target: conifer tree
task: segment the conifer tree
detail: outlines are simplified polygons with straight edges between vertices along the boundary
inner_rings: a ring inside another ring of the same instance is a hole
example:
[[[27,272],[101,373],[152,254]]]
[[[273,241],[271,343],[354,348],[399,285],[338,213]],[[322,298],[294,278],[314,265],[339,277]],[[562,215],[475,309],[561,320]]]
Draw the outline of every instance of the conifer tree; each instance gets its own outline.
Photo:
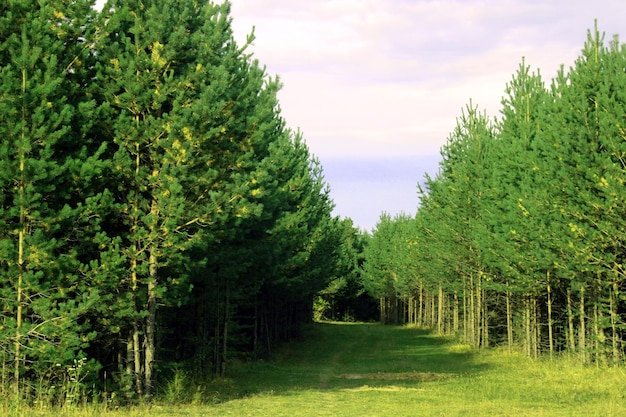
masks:
[[[118,213],[124,228],[118,232],[129,273],[121,282],[129,303],[131,314],[124,331],[129,354],[123,365],[134,378],[135,389],[138,394],[150,395],[153,386],[156,349],[157,305],[175,302],[189,289],[182,274],[172,266],[182,264],[178,258],[193,241],[197,229],[218,222],[219,213],[237,211],[241,196],[214,191],[215,178],[222,172],[215,167],[217,161],[233,163],[228,147],[235,148],[239,146],[232,136],[230,123],[238,87],[245,78],[240,51],[232,39],[227,5],[198,4],[192,1],[140,2],[113,2],[106,3],[102,18],[103,25],[98,50],[102,96],[110,107],[108,137],[103,138],[116,150],[112,156],[112,173],[118,188],[112,192],[121,205]],[[215,144],[229,144],[218,153],[214,151]]]
[[[223,373],[237,305],[244,305],[258,293],[263,281],[255,282],[247,271],[257,262],[256,251],[267,252],[258,242],[268,242],[264,235],[292,210],[300,217],[308,210],[306,202],[317,192],[310,184],[312,168],[306,148],[286,130],[278,112],[276,97],[279,81],[267,78],[262,68],[233,41],[228,5],[171,2],[111,2],[105,5],[102,34],[98,54],[103,89],[100,94],[110,107],[110,114],[102,113],[113,122],[102,130],[115,151],[112,157],[112,184],[118,184],[112,192],[119,204],[118,214],[124,227],[120,230],[110,227],[110,239],[121,238],[119,263],[128,262],[129,275],[120,281],[122,289],[129,297],[119,299],[121,310],[127,311],[130,325],[123,330],[130,355],[121,363],[134,378],[135,390],[140,394],[149,394],[153,383],[157,305],[185,306],[196,314],[195,344],[186,345],[194,357],[210,357],[215,372]],[[323,205],[314,205],[303,218],[304,226],[316,225],[314,218],[330,211]],[[281,164],[294,165],[295,171],[280,172]],[[277,151],[286,153],[276,163]],[[299,248],[300,242],[294,240],[291,247]],[[306,227],[304,237],[314,229]]]
[[[578,326],[577,349],[585,361],[594,353],[599,359],[608,355],[618,358],[621,354],[618,329],[623,325],[616,310],[623,276],[621,270],[623,209],[623,147],[618,139],[623,136],[625,101],[621,90],[626,80],[623,70],[625,59],[624,49],[615,38],[608,46],[604,45],[604,37],[596,28],[590,32],[581,55],[567,74],[561,73],[553,85],[555,100],[548,114],[553,116],[549,128],[543,131],[543,141],[539,143],[541,155],[541,169],[553,179],[548,197],[554,211],[562,221],[552,223],[553,235],[562,237],[553,241],[552,252],[565,254],[567,262],[558,262],[558,272],[569,281],[566,289],[578,297],[578,308],[574,310],[568,302],[570,322],[574,321],[572,314],[576,315]],[[569,345],[573,347],[575,339],[571,335]]]
[[[84,276],[78,235],[85,224],[85,198],[91,194],[85,184],[99,174],[98,154],[90,154],[95,148],[87,136],[94,104],[84,93],[90,58],[90,34],[84,31],[92,18],[91,3],[86,1],[52,1],[36,3],[25,1],[6,2],[4,13],[0,20],[0,133],[3,139],[0,149],[0,184],[2,227],[0,231],[0,278],[5,306],[2,311],[2,348],[14,361],[13,383],[18,393],[25,378],[56,380],[65,376],[61,373],[76,360],[83,359],[82,351],[91,337],[89,325],[83,318],[92,308],[98,297],[98,290],[90,287]]]
[[[439,206],[451,211],[451,215],[443,223],[445,233],[452,238],[447,249],[453,255],[452,264],[456,266],[463,283],[464,302],[467,306],[467,330],[470,341],[478,346],[488,345],[487,305],[486,292],[490,278],[490,272],[484,268],[483,254],[479,249],[476,239],[483,220],[482,209],[484,205],[485,177],[490,168],[490,155],[494,138],[493,122],[483,113],[479,113],[471,102],[457,121],[457,125],[442,149],[442,160],[440,172],[443,187],[437,188],[442,194]]]
[[[542,182],[537,163],[537,156],[533,149],[541,123],[541,118],[547,102],[551,100],[539,73],[532,73],[523,59],[518,70],[506,87],[502,107],[498,134],[492,150],[492,168],[486,172],[487,183],[484,198],[489,204],[483,210],[484,223],[477,243],[484,254],[484,262],[492,268],[496,285],[505,296],[505,313],[499,315],[507,320],[500,323],[507,328],[507,343],[511,349],[514,339],[513,324],[517,310],[525,317],[523,338],[529,354],[537,352],[536,333],[531,331],[531,318],[538,313],[530,308],[537,304],[536,297],[552,293],[553,287],[547,279],[555,261],[543,240],[550,238],[546,231],[546,226],[549,222],[545,202],[546,189]],[[548,318],[549,337],[551,349],[553,350],[552,324]],[[552,298],[549,294],[545,304],[551,308]]]

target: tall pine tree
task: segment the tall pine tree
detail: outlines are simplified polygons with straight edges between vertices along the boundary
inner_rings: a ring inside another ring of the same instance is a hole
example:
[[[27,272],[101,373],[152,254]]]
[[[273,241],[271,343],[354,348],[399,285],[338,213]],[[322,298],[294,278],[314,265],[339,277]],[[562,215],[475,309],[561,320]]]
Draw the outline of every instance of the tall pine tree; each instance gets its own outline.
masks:
[[[98,290],[90,287],[82,271],[79,236],[85,214],[85,200],[91,193],[86,186],[92,178],[100,175],[97,154],[93,155],[95,144],[87,138],[94,104],[86,95],[84,87],[88,81],[91,43],[90,35],[85,30],[93,17],[90,1],[48,1],[44,2],[14,1],[6,3],[4,13],[0,19],[0,134],[4,138],[0,147],[0,188],[2,227],[0,231],[0,278],[4,303],[2,314],[3,351],[9,353],[13,362],[13,383],[18,393],[25,378],[54,380],[65,378],[63,371],[83,355],[81,351],[90,339],[89,324],[84,318],[97,300]]]

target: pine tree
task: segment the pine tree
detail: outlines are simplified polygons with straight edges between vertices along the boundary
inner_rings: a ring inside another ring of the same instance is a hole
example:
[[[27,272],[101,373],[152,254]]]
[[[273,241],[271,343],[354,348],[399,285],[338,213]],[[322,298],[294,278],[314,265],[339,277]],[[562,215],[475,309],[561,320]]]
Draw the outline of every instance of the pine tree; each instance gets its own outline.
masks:
[[[102,34],[98,52],[103,101],[111,106],[102,130],[115,151],[112,157],[112,193],[118,203],[120,230],[111,225],[108,231],[110,240],[120,239],[118,261],[128,263],[129,275],[120,280],[121,291],[130,296],[119,298],[120,309],[129,315],[114,318],[123,327],[123,317],[129,319],[120,334],[130,353],[120,364],[134,378],[135,392],[149,395],[153,382],[157,305],[182,306],[192,321],[196,342],[183,347],[202,359],[196,370],[205,370],[205,358],[210,357],[214,372],[223,373],[237,305],[249,303],[248,291],[255,297],[264,281],[256,282],[247,273],[257,260],[255,251],[268,252],[255,239],[267,243],[263,236],[284,212],[301,206],[289,206],[289,196],[296,190],[307,197],[308,184],[285,185],[296,178],[271,170],[278,142],[293,146],[291,137],[278,113],[276,93],[281,83],[266,77],[264,70],[233,41],[228,6],[171,1],[167,2],[110,2],[104,9]],[[309,176],[309,161],[290,153],[286,156]]]
[[[223,96],[228,91],[230,74],[222,62],[238,57],[228,30],[228,8],[187,2],[170,1],[166,2],[110,2],[105,6],[98,50],[102,96],[109,108],[110,127],[102,129],[110,136],[103,138],[115,150],[111,160],[114,182],[117,186],[113,193],[120,206],[118,212],[123,228],[115,233],[121,238],[121,246],[129,273],[121,281],[123,290],[130,297],[119,301],[131,304],[119,309],[131,313],[122,333],[129,353],[122,365],[133,375],[136,393],[150,395],[153,387],[156,351],[157,305],[175,302],[188,287],[171,265],[180,264],[177,258],[193,239],[193,228],[213,222],[210,215],[220,210],[226,202],[219,200],[212,202],[208,191],[200,188],[215,177],[216,171],[210,164],[215,155],[206,152],[206,143],[224,130],[224,111],[228,105]],[[199,107],[210,99],[218,99],[204,111]]]
[[[83,359],[81,351],[92,336],[88,324],[83,318],[97,301],[98,290],[90,288],[81,272],[80,243],[77,239],[84,216],[84,198],[90,194],[85,186],[99,171],[95,147],[86,136],[94,105],[84,93],[90,55],[89,34],[84,31],[91,18],[91,4],[85,1],[37,3],[18,1],[9,2],[0,23],[1,80],[0,85],[0,132],[4,138],[0,148],[0,181],[3,227],[0,234],[2,296],[7,302],[2,313],[3,348],[14,360],[13,383],[18,394],[25,378],[54,380],[64,378],[63,371],[76,360]]]
[[[558,272],[569,280],[568,291],[578,296],[578,303],[577,316],[578,328],[577,349],[584,361],[590,358],[590,352],[602,360],[608,354],[616,359],[621,356],[619,329],[622,323],[617,312],[619,291],[624,276],[620,271],[622,248],[623,202],[624,194],[621,190],[624,179],[621,157],[623,151],[618,138],[623,136],[624,97],[621,91],[625,81],[623,70],[625,57],[624,49],[615,38],[609,46],[604,46],[604,37],[596,28],[590,31],[583,52],[567,75],[561,73],[555,81],[554,89],[555,101],[548,113],[553,116],[549,129],[544,130],[541,146],[542,170],[553,179],[548,197],[554,210],[562,220],[553,224],[553,234],[562,238],[553,242],[552,252],[565,254],[568,262],[558,263]],[[574,345],[572,335],[569,344]]]
[[[499,314],[507,320],[501,324],[507,328],[507,343],[511,349],[514,342],[513,325],[517,312],[527,318],[536,316],[537,312],[529,310],[536,302],[537,297],[548,295],[546,302],[550,311],[552,300],[549,295],[556,285],[545,280],[549,276],[555,260],[551,252],[545,249],[545,241],[549,236],[546,231],[549,212],[545,205],[546,188],[538,170],[536,153],[533,149],[540,128],[542,115],[546,105],[551,99],[538,72],[532,73],[523,59],[518,70],[506,88],[501,110],[502,116],[497,137],[492,150],[492,169],[487,172],[487,184],[484,199],[490,203],[484,209],[482,235],[477,241],[485,257],[484,262],[494,270],[494,279],[499,291],[504,293],[506,301],[505,314]],[[533,333],[530,320],[524,320],[524,337],[527,354],[537,355],[537,328]],[[549,346],[553,352],[553,325],[548,311]]]

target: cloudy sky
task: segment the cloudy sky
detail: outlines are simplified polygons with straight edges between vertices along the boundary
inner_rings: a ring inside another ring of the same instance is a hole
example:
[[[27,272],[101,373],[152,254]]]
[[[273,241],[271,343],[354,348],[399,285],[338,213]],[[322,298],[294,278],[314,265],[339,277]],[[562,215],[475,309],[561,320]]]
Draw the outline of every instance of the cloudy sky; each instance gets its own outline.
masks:
[[[491,116],[498,116],[503,90],[524,57],[532,68],[539,68],[546,82],[552,78],[561,64],[569,68],[582,49],[588,29],[593,28],[595,17],[608,38],[617,33],[625,40],[626,3],[621,0],[340,0],[232,0],[233,29],[240,43],[254,26],[256,39],[251,50],[271,76],[278,74],[284,85],[279,97],[282,113],[290,127],[301,129],[311,150],[320,160],[336,206],[335,214],[353,219],[357,226],[368,230],[374,227],[381,213],[415,213],[418,201],[416,189],[425,172],[436,174],[441,149],[463,108],[470,100]]]

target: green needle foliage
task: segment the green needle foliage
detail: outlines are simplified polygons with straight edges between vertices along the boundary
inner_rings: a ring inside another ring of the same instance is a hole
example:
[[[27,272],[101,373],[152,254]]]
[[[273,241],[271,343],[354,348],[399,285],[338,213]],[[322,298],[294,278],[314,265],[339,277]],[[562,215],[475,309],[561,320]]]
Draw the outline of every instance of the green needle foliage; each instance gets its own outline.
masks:
[[[248,52],[253,35],[241,46],[233,40],[229,3],[182,1],[109,1],[98,15],[89,1],[10,1],[0,21],[0,134],[0,219],[0,273],[2,305],[0,329],[3,364],[2,389],[11,387],[18,402],[41,395],[31,389],[41,382],[59,387],[54,400],[65,404],[92,396],[120,402],[151,397],[173,369],[188,368],[199,379],[223,374],[234,357],[270,355],[276,343],[295,336],[302,324],[311,321],[314,296],[344,269],[341,247],[346,236],[339,220],[330,216],[333,206],[320,164],[310,153],[300,133],[289,130],[282,118],[276,96],[280,86]]]
[[[78,236],[82,232],[85,198],[84,186],[100,171],[91,151],[95,148],[85,133],[93,116],[94,102],[85,95],[82,82],[90,62],[89,32],[83,30],[93,20],[89,2],[77,1],[67,5],[60,1],[38,2],[18,1],[7,3],[0,24],[0,133],[3,139],[0,148],[0,214],[2,226],[0,230],[0,281],[2,304],[0,345],[3,352],[3,368],[12,367],[11,377],[3,380],[4,384],[12,384],[18,398],[33,381],[45,379],[53,385],[62,382],[65,376],[61,371],[84,355],[83,350],[94,336],[83,318],[97,300],[99,289],[91,288],[81,273],[83,262]]]

